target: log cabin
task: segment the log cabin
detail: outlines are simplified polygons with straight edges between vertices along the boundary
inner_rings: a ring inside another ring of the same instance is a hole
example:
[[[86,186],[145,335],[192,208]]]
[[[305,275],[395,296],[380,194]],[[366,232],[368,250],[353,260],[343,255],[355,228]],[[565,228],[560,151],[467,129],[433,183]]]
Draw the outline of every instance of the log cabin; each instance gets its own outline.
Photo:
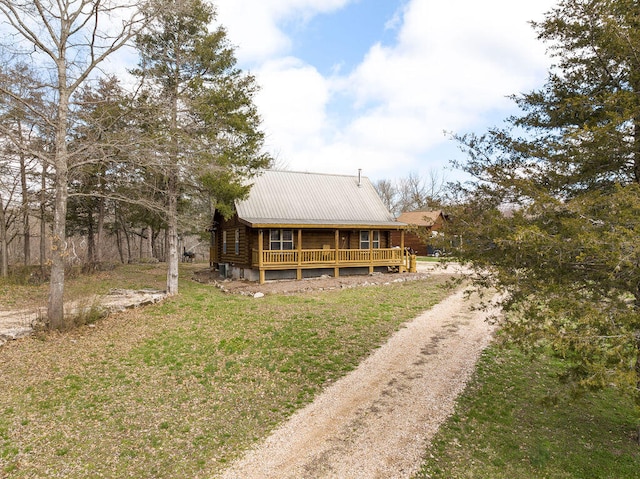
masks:
[[[429,256],[433,255],[435,250],[429,242],[429,238],[433,237],[437,232],[443,229],[445,223],[449,218],[442,210],[432,210],[428,211],[402,212],[397,220],[408,225],[404,237],[404,245],[419,256]],[[394,232],[392,236],[394,241],[400,241],[400,235]]]
[[[361,176],[334,175],[287,171],[267,170],[254,179],[248,198],[235,203],[234,214],[227,219],[216,210],[211,231],[211,244],[210,261],[223,277],[263,282],[268,280],[309,278],[323,275],[370,274],[374,272],[405,271],[408,259],[404,255],[404,231],[407,225],[397,221],[386,208],[368,178]],[[398,232],[398,242],[392,242],[392,232]]]

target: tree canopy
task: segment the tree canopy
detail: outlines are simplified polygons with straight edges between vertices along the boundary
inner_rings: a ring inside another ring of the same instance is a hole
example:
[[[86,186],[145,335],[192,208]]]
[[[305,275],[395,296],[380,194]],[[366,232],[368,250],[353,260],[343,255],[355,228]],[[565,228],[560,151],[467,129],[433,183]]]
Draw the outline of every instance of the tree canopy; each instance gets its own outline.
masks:
[[[456,138],[469,158],[460,166],[475,179],[457,187],[459,203],[452,211],[451,233],[462,236],[462,247],[455,254],[464,260],[472,260],[480,274],[479,281],[506,291],[504,326],[510,337],[531,348],[550,348],[573,363],[572,377],[580,385],[590,387],[615,387],[640,399],[640,214],[640,3],[633,0],[562,0],[538,23],[533,23],[541,41],[545,41],[555,62],[542,89],[513,96],[522,113],[507,120],[504,127],[494,128],[482,135],[465,134]]]

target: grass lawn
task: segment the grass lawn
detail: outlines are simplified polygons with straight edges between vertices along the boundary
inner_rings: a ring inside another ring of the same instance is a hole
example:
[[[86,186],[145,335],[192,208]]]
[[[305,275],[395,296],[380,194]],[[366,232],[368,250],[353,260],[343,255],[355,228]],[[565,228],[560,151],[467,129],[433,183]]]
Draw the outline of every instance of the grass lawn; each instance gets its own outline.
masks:
[[[455,479],[462,478],[485,479],[539,478],[630,479],[640,477],[640,449],[635,434],[639,418],[631,400],[622,399],[611,391],[587,393],[579,397],[568,396],[557,378],[566,368],[562,361],[550,358],[531,359],[512,349],[501,349],[495,346],[485,352],[478,366],[474,379],[458,402],[456,412],[438,432],[426,454],[427,459],[418,478],[438,478]]]
[[[0,351],[0,478],[66,477],[209,478],[313,397],[323,386],[348,372],[406,321],[449,294],[442,279],[294,295],[271,295],[258,299],[237,295],[225,295],[215,288],[188,280],[191,266],[182,265],[181,295],[161,304],[113,316],[66,334],[48,334],[6,344]],[[640,478],[640,447],[633,441],[638,417],[632,404],[609,392],[590,393],[576,399],[566,396],[557,380],[564,367],[558,359],[532,360],[513,350],[493,347],[484,353],[474,379],[458,402],[457,410],[435,437],[418,478]],[[164,265],[129,265],[117,270],[68,281],[69,298],[114,288],[164,288]],[[46,286],[17,286],[0,282],[0,303],[27,306],[46,301]]]
[[[161,304],[115,315],[66,334],[48,334],[8,343],[0,349],[0,478],[54,477],[77,478],[97,477],[210,478],[232,459],[287,418],[295,410],[310,401],[323,386],[348,372],[404,323],[449,294],[444,278],[297,295],[270,295],[259,299],[238,295],[225,295],[215,288],[190,281],[188,269],[183,271],[180,295]],[[163,287],[164,265],[129,265],[114,271],[69,281],[69,297],[79,297],[85,292],[101,292],[113,287]],[[14,305],[30,305],[46,297],[46,286],[14,286],[4,283],[0,287],[0,301],[14,297]]]

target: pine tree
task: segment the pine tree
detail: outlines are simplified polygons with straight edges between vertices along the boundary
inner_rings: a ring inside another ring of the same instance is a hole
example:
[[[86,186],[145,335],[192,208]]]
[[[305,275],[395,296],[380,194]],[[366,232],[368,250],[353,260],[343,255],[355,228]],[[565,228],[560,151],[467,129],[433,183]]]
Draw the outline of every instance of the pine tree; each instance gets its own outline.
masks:
[[[144,82],[148,109],[154,112],[155,121],[145,120],[145,133],[152,141],[144,155],[154,159],[150,169],[163,178],[166,219],[168,234],[168,259],[167,290],[169,294],[177,294],[178,286],[178,206],[181,195],[191,196],[206,190],[216,198],[228,197],[231,190],[236,196],[247,195],[248,189],[241,186],[244,178],[269,165],[270,159],[260,151],[263,143],[263,135],[259,128],[260,120],[252,99],[257,90],[254,78],[237,69],[233,50],[227,41],[225,29],[219,27],[210,32],[209,27],[215,19],[214,8],[200,0],[165,0],[162,14],[138,37],[137,43],[141,58],[140,67],[135,72]]]
[[[482,282],[507,290],[503,326],[513,339],[530,348],[549,347],[570,361],[576,384],[588,387],[613,387],[640,400],[640,150],[640,2],[628,0],[563,0],[534,26],[556,60],[543,89],[514,97],[523,114],[508,119],[504,128],[494,128],[482,136],[466,135],[457,138],[469,156],[462,168],[476,179],[459,187],[460,204],[452,213],[454,219],[450,233],[462,235],[463,245],[456,254],[463,260],[473,260],[478,269],[491,272],[482,276]]]

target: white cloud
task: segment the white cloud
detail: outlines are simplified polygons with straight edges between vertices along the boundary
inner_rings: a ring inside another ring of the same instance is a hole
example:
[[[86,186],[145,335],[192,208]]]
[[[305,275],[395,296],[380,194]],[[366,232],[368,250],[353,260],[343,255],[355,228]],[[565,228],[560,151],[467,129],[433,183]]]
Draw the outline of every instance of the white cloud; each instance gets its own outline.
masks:
[[[267,60],[276,55],[287,54],[292,42],[281,29],[282,23],[288,21],[303,23],[315,15],[335,11],[353,0],[216,0],[215,4],[218,14],[224,25],[228,27],[233,41],[238,48],[238,58],[244,62],[259,62]]]
[[[447,163],[447,158],[434,158],[431,152],[447,141],[442,130],[461,132],[475,129],[481,131],[508,115],[512,106],[506,96],[540,86],[548,63],[544,55],[544,46],[537,41],[528,21],[539,18],[555,1],[517,2],[511,0],[451,0],[444,2],[429,0],[410,0],[387,24],[399,32],[393,45],[373,44],[360,65],[343,68],[324,78],[313,66],[290,57],[290,40],[279,27],[284,22],[298,22],[302,25],[312,15],[334,11],[348,4],[346,0],[219,0],[220,19],[228,28],[232,42],[239,46],[238,55],[243,62],[253,62],[252,70],[263,88],[256,101],[264,119],[268,148],[291,169],[355,174],[360,167],[373,179],[400,177],[411,171],[424,172]]]
[[[268,146],[277,151],[285,150],[289,157],[289,152],[319,147],[327,124],[325,108],[329,98],[328,82],[320,75],[316,69],[292,57],[287,57],[265,63],[256,74],[265,88],[257,95],[256,103],[264,121]],[[281,158],[287,163],[290,158]]]

